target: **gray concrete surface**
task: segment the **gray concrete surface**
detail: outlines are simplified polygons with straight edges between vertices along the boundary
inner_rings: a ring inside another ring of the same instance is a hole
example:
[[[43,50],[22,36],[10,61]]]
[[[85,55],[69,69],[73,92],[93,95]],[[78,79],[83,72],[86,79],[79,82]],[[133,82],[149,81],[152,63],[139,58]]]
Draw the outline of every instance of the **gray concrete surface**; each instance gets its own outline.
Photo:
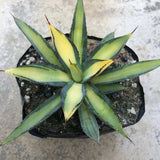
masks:
[[[146,110],[144,118],[137,124],[124,129],[129,136],[134,141],[135,145],[132,144],[126,139],[116,132],[101,136],[100,145],[89,139],[41,139],[34,137],[27,133],[16,140],[3,147],[0,148],[0,160],[84,160],[159,160],[160,158],[160,68],[141,77],[141,81],[144,87],[145,94]],[[88,35],[92,35],[100,37],[104,37],[106,34],[115,30],[117,36],[131,32],[134,28],[138,26],[138,28],[127,44],[138,54],[141,60],[153,59],[160,58],[160,0],[109,0],[84,0],[87,19]],[[10,13],[23,20],[38,30],[45,37],[49,36],[48,27],[44,15],[46,14],[52,23],[58,28],[64,32],[69,32],[71,24],[74,9],[76,2],[75,0],[44,0],[46,1],[40,0],[0,0],[0,69],[5,69],[15,67],[18,60],[30,45],[30,44],[16,26]],[[0,141],[4,139],[19,123],[21,120],[21,104],[18,87],[14,78],[13,77],[0,72]]]

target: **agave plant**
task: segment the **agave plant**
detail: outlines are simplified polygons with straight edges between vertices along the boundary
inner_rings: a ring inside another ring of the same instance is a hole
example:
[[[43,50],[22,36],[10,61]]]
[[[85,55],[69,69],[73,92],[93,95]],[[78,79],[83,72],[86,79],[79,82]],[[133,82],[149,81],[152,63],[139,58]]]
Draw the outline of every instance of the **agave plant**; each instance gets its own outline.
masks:
[[[125,137],[128,138],[121,125],[118,118],[114,112],[111,103],[105,94],[105,90],[120,89],[124,88],[120,85],[114,83],[130,78],[136,77],[152,70],[160,66],[160,60],[154,60],[139,62],[133,64],[129,64],[122,67],[110,70],[106,68],[111,65],[117,58],[120,51],[125,45],[128,40],[131,36],[133,32],[123,36],[115,38],[113,33],[108,35],[100,42],[95,50],[93,50],[87,57],[87,34],[85,14],[82,0],[77,0],[77,3],[73,19],[70,36],[69,38],[60,31],[51,25],[47,18],[51,34],[53,46],[50,46],[46,40],[35,30],[21,20],[14,17],[15,22],[37,51],[43,58],[46,63],[34,64],[27,65],[7,70],[3,70],[3,72],[10,74],[22,79],[45,85],[57,86],[62,87],[61,91],[52,96],[39,106],[24,119],[18,126],[0,145],[3,145],[15,139],[39,124],[50,116],[55,112],[62,107],[66,124],[72,115],[78,110],[79,117],[81,126],[85,134],[92,139],[99,141],[99,128],[95,116],[102,120],[106,124],[117,131]]]

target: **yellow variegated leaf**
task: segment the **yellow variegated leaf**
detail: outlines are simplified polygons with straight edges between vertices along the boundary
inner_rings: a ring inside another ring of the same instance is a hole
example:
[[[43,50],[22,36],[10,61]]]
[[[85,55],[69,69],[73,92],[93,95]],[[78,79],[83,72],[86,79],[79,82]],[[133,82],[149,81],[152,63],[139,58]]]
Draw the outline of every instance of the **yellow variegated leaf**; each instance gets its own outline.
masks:
[[[91,85],[87,85],[87,91],[86,93],[85,104],[90,108],[88,109],[92,110],[94,114],[95,114],[108,125],[120,133],[127,138],[128,138],[121,125],[117,117],[112,109],[111,105],[107,97],[100,93],[98,89]]]
[[[64,65],[65,69],[67,69],[70,73],[70,61],[75,64],[77,64],[80,69],[80,63],[79,54],[76,48],[72,43],[62,32],[58,30],[49,23],[49,20],[48,22],[51,33],[52,38],[53,37],[56,50],[57,50],[58,55],[57,55],[60,59],[61,63]]]
[[[69,83],[70,79],[69,75],[62,70],[57,67],[52,65],[40,64],[32,64],[34,65],[29,65],[21,67],[14,68],[3,71],[9,74],[14,75],[16,77],[30,81],[33,81],[39,83],[51,85],[56,86],[64,86],[68,81]]]
[[[85,85],[80,83],[77,83],[72,81],[67,84],[67,85],[63,87],[61,94],[62,105],[65,118],[66,123],[69,119],[74,113],[78,108],[84,98],[86,92]]]
[[[86,62],[92,59],[99,59],[103,60],[106,59],[110,59],[114,58],[125,45],[128,40],[131,36],[133,32],[132,33],[116,38],[110,40],[106,42],[99,45],[98,46],[98,47],[94,50],[93,51],[86,60]]]
[[[36,50],[40,55],[41,56],[43,57],[45,61],[55,65],[61,66],[60,62],[59,61],[55,55],[55,53],[51,46],[48,43],[40,34],[28,25],[19,19],[14,17],[15,22],[20,29],[31,43]]]
[[[84,61],[86,57],[87,51],[87,35],[86,22],[84,8],[83,4],[83,0],[77,0],[77,4],[74,15],[71,31],[71,38],[74,43],[76,46],[79,52],[80,58],[80,62]]]
[[[114,69],[111,71],[107,71],[101,75],[92,79],[91,82],[94,84],[105,84],[117,82],[127,79],[136,77],[146,73],[160,66],[160,59],[155,60],[145,61],[135,63],[133,64],[129,64],[119,68]]]
[[[112,59],[114,60],[94,60],[90,61],[86,67],[85,67],[83,75],[84,76],[83,81],[84,82],[85,82],[96,76],[100,74],[109,66],[117,59]]]

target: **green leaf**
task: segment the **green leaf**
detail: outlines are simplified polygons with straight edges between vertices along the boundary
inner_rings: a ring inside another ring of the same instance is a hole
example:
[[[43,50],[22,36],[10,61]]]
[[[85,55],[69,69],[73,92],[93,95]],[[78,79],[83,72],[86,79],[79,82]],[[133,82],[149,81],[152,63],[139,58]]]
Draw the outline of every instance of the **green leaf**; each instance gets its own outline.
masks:
[[[91,59],[99,59],[103,60],[112,59],[117,56],[117,55],[122,48],[123,48],[130,37],[131,37],[132,33],[125,35],[124,36],[112,39],[100,45],[98,45],[98,47],[94,50],[93,50],[86,60],[85,63]]]
[[[87,52],[87,33],[86,24],[85,13],[83,4],[83,0],[77,0],[77,3],[74,15],[72,24],[71,33],[70,32],[71,39],[76,46],[79,52],[80,59],[80,63],[81,63],[85,60]]]
[[[91,138],[99,142],[99,127],[97,123],[97,121],[95,117],[92,112],[88,109],[84,103],[82,103],[78,110],[80,122],[81,124],[81,126],[85,134]]]
[[[117,82],[127,79],[136,77],[146,73],[160,66],[160,60],[149,60],[151,61],[146,61],[138,62],[133,64],[129,64],[119,68],[111,70],[113,71],[107,71],[101,75],[92,79],[91,82],[94,84],[105,84]]]
[[[58,56],[61,63],[64,67],[70,74],[71,71],[70,70],[71,64],[70,66],[70,61],[75,64],[77,64],[78,68],[81,70],[80,60],[79,58],[79,54],[76,48],[71,40],[67,38],[65,34],[64,34],[60,31],[51,25],[49,21],[48,20],[49,19],[47,19],[49,26],[51,33],[52,38],[53,36],[55,48],[57,52],[57,56]]]
[[[83,75],[81,71],[79,69],[77,65],[78,64],[72,64],[74,63],[70,62],[70,69],[72,77],[75,82],[81,82],[83,77]]]
[[[122,127],[117,117],[112,109],[111,105],[107,97],[100,93],[99,90],[92,85],[87,85],[87,89],[85,101],[87,103],[85,103],[94,114],[96,115],[103,121],[108,125],[120,133],[124,136],[127,137],[126,133],[124,132]]]
[[[42,56],[45,61],[52,64],[57,65],[61,67],[62,66],[59,61],[55,55],[55,53],[51,46],[48,43],[38,32],[22,21],[21,20],[14,17],[15,22],[20,29],[24,34],[33,46],[39,54],[41,56]]]
[[[107,35],[107,36],[102,39],[98,45],[101,45],[110,40],[114,38],[114,32],[111,32],[111,33]]]
[[[61,98],[63,110],[65,118],[65,122],[67,122],[69,119],[75,112],[78,108],[79,106],[82,102],[86,93],[86,91],[85,84],[78,83],[71,81],[66,85],[64,86],[61,92]]]
[[[36,82],[38,83],[50,85],[55,86],[64,86],[68,81],[69,83],[70,79],[69,75],[59,68],[59,67],[51,65],[41,64],[31,64],[33,65],[28,65],[21,67],[14,68],[3,71],[9,74],[14,75],[16,77],[30,81]]]
[[[105,84],[101,85],[97,85],[96,87],[102,92],[106,94],[108,94],[119,91],[124,89],[126,87],[121,86],[123,85],[117,84]]]
[[[55,95],[51,97],[38,107],[32,112],[19,124],[17,128],[15,128],[11,134],[1,143],[1,146],[6,144],[11,141],[17,138],[39,124],[45,120],[55,112],[61,107],[61,100],[59,95]]]
[[[105,69],[113,63],[116,59],[112,59],[114,60],[93,60],[89,61],[87,65],[84,67],[83,76],[83,82],[85,82],[91,79],[96,76],[97,76],[102,73]]]

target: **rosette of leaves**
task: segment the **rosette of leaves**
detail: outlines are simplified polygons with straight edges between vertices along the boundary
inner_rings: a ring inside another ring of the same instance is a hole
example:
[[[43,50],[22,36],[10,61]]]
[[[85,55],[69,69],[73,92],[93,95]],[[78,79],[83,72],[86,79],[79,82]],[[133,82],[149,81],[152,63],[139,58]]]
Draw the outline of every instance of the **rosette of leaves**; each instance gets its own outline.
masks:
[[[74,113],[78,110],[80,122],[82,129],[87,136],[95,140],[99,141],[99,127],[95,117],[99,118],[106,124],[117,131],[125,137],[128,138],[121,125],[117,116],[112,109],[112,105],[106,95],[106,93],[119,90],[124,88],[120,84],[116,83],[126,79],[136,77],[152,70],[160,66],[160,60],[154,60],[139,62],[133,64],[129,64],[122,67],[110,70],[107,70],[108,65],[109,66],[117,59],[119,51],[123,48],[133,32],[123,36],[115,38],[113,33],[106,36],[91,53],[87,57],[87,34],[85,14],[82,0],[77,0],[77,3],[73,19],[70,36],[69,38],[64,34],[53,26],[48,22],[51,34],[53,46],[50,46],[44,38],[35,30],[21,20],[14,17],[16,24],[28,39],[36,50],[46,63],[34,64],[28,65],[6,70],[3,71],[16,77],[29,81],[46,85],[57,86],[62,87],[61,91],[52,96],[39,106],[24,119],[18,126],[0,145],[3,145],[15,139],[36,126],[49,117],[61,107],[63,110],[66,123]]]

